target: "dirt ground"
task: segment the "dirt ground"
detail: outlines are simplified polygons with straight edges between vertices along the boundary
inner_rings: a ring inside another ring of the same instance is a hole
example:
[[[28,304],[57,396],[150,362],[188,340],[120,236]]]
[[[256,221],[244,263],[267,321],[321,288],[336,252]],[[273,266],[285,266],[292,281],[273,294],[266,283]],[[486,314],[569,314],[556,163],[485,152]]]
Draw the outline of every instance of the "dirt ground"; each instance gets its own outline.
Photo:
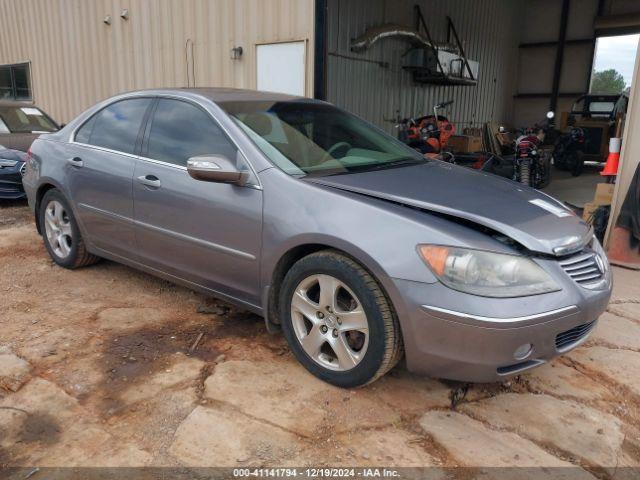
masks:
[[[318,381],[297,364],[282,338],[267,334],[262,319],[221,302],[108,261],[73,272],[56,267],[48,257],[24,202],[0,204],[0,373],[10,371],[12,381],[0,388],[0,466],[160,466],[183,467],[214,466],[387,466],[480,467],[503,466],[578,466],[584,477],[610,478],[627,466],[640,466],[640,273],[616,269],[614,299],[587,344],[547,365],[504,383],[466,386],[415,376],[399,367],[374,384],[357,390],[341,390]]]

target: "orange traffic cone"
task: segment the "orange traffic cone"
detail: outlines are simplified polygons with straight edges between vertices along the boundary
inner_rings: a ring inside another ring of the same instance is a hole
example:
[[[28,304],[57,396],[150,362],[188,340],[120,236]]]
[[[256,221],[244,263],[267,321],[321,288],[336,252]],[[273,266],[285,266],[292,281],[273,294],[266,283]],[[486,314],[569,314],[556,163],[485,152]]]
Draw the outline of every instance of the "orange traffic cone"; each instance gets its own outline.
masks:
[[[613,137],[610,140],[609,150],[609,154],[606,162],[605,167],[600,174],[603,176],[616,176],[618,172],[619,161],[620,157],[621,143],[621,139]]]

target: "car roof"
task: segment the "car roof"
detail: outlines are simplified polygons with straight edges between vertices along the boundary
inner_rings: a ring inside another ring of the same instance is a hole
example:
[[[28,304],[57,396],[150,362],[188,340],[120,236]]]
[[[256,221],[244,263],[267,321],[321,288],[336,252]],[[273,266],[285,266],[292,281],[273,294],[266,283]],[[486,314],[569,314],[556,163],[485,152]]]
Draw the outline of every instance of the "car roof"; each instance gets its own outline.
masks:
[[[23,107],[40,108],[38,107],[32,103],[27,101],[22,101],[8,100],[0,99],[0,107],[12,107],[19,108]]]
[[[199,95],[208,99],[216,103],[249,101],[280,101],[303,100],[310,100],[310,99],[300,96],[279,93],[245,89],[229,88],[201,87],[196,88],[170,88],[156,89],[140,90],[132,92],[128,92],[128,95],[138,95],[142,94],[157,95],[180,94],[189,93]]]

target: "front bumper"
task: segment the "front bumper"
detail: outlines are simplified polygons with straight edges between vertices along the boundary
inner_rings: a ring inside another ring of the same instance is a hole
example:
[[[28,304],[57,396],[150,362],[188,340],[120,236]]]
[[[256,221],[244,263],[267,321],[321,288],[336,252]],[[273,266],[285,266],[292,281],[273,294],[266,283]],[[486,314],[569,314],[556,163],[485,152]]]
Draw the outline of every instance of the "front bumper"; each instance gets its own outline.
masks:
[[[407,366],[410,371],[439,378],[471,382],[487,382],[498,381],[540,365],[559,355],[567,352],[584,342],[595,326],[598,318],[606,308],[611,294],[611,283],[601,290],[591,291],[578,286],[549,294],[511,299],[483,298],[456,292],[440,284],[425,284],[395,279],[394,282],[404,302],[398,312],[404,338]],[[525,345],[531,345],[529,353]]]
[[[24,162],[20,162],[14,167],[6,167],[0,168],[0,199],[21,199],[26,197],[22,182],[22,176],[20,170],[24,164]]]

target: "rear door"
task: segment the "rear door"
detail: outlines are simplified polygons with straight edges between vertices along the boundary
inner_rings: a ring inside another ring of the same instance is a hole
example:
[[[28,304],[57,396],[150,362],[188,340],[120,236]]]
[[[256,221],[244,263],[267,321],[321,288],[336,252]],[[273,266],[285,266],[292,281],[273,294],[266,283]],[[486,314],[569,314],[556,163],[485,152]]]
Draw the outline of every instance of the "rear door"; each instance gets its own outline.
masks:
[[[197,104],[173,98],[160,98],[147,124],[141,156],[136,163],[133,187],[137,245],[142,262],[153,268],[258,306],[260,297],[259,276],[259,254],[261,245],[262,193],[254,177],[253,183],[244,187],[196,180],[189,176],[186,169],[187,161],[190,157],[210,154],[223,155],[243,165],[245,159],[210,114]]]
[[[72,200],[76,206],[77,214],[92,244],[108,252],[127,258],[135,258],[136,245],[133,224],[133,207],[132,182],[136,159],[136,146],[142,138],[141,129],[146,114],[154,99],[150,98],[133,98],[119,101],[109,105],[94,115],[77,130],[73,141],[69,146],[66,168],[66,178]]]

